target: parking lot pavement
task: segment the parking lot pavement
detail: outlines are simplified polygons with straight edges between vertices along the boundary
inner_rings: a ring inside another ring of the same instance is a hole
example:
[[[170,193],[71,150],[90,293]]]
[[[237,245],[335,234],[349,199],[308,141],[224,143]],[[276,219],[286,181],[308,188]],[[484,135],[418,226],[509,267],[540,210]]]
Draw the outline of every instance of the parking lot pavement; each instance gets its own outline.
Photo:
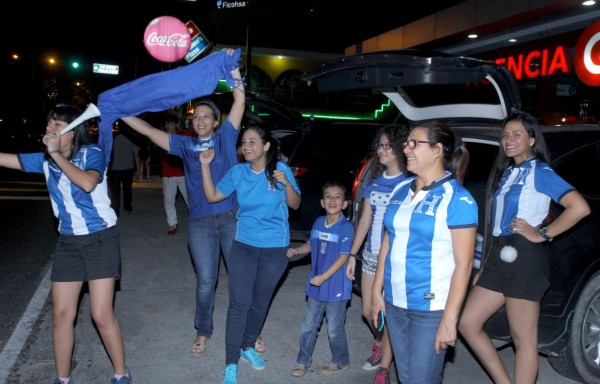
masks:
[[[178,198],[179,234],[168,237],[161,190],[155,186],[138,186],[134,189],[133,214],[121,216],[118,226],[121,237],[122,261],[122,275],[114,305],[124,333],[128,366],[133,374],[134,382],[139,384],[160,383],[221,383],[225,357],[224,337],[228,295],[226,270],[222,265],[216,295],[216,306],[214,314],[214,332],[205,355],[201,358],[193,357],[190,352],[191,343],[195,337],[193,322],[195,307],[195,275],[191,259],[187,250],[187,210],[182,200]],[[290,265],[273,300],[262,334],[267,350],[264,356],[267,364],[266,369],[257,372],[240,360],[239,383],[373,383],[374,371],[365,371],[360,367],[368,354],[373,340],[361,318],[360,297],[354,296],[347,314],[347,330],[351,359],[350,368],[333,377],[321,376],[318,372],[320,366],[329,363],[331,355],[328,345],[325,323],[322,328],[313,357],[314,371],[299,379],[289,376],[298,350],[299,329],[305,310],[304,281],[310,269],[309,259],[305,258]],[[55,376],[51,337],[51,309],[49,299],[5,384],[51,383]],[[78,315],[72,377],[74,384],[108,383],[112,373],[110,363],[89,315],[89,296],[84,293]],[[482,370],[463,347],[457,346],[454,355],[454,360],[446,365],[444,383],[489,382]],[[565,379],[555,375],[539,382],[550,383],[566,383]]]

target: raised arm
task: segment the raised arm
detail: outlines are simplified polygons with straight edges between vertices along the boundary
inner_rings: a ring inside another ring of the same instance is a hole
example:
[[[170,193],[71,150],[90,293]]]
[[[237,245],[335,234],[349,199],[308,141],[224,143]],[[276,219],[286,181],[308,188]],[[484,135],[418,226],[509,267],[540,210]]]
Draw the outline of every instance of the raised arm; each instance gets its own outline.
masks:
[[[237,68],[230,73],[235,80],[235,84],[233,88],[232,93],[234,101],[228,116],[229,119],[235,129],[240,129],[243,117],[245,110],[245,89],[239,68]],[[229,55],[233,55],[233,49],[229,48],[228,47],[227,52]]]
[[[120,120],[122,120],[133,129],[139,133],[147,137],[154,143],[161,148],[167,151],[170,151],[169,138],[168,133],[154,127],[145,121],[137,117],[131,117],[124,117]]]
[[[213,203],[221,201],[227,197],[221,193],[217,190],[212,178],[210,167],[210,164],[214,157],[214,149],[212,148],[201,152],[200,157],[201,164],[202,170],[202,178],[203,188],[206,198],[209,203]]]

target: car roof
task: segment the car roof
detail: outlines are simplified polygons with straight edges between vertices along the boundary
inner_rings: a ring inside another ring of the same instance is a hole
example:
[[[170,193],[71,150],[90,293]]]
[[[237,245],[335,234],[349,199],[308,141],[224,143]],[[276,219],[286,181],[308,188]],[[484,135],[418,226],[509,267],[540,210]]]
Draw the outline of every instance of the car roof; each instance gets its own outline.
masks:
[[[332,60],[302,74],[302,78],[310,85],[316,84],[320,92],[336,92],[363,89],[377,89],[389,98],[408,121],[417,121],[435,119],[456,119],[500,122],[509,114],[522,106],[517,84],[512,75],[504,66],[488,61],[473,58],[449,55],[441,52],[408,49],[395,51],[377,52],[355,55]]]

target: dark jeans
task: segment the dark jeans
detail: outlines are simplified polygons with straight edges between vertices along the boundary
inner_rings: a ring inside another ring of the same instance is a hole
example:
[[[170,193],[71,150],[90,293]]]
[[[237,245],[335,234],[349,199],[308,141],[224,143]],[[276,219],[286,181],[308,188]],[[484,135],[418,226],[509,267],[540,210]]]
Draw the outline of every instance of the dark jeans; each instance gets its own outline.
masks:
[[[288,265],[288,259],[286,254],[288,247],[266,248],[260,248],[248,245],[234,240],[231,247],[230,256],[231,261],[228,265],[229,301],[226,328],[226,364],[238,364],[240,356],[240,348],[254,347],[255,343],[266,317],[270,302],[276,287]]]
[[[128,212],[132,212],[132,191],[133,177],[135,173],[135,168],[124,170],[109,170],[107,174],[107,181],[109,188],[111,202],[111,206],[117,215],[118,217],[120,213],[120,204],[121,186],[123,190],[123,209]]]

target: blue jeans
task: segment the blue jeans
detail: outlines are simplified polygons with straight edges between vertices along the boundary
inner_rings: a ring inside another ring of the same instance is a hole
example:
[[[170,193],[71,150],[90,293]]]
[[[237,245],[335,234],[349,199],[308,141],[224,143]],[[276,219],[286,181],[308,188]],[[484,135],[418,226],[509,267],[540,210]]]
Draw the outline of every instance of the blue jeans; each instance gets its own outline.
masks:
[[[316,343],[319,331],[324,315],[326,316],[330,349],[332,353],[332,363],[339,365],[345,365],[349,364],[349,353],[345,326],[346,312],[348,301],[330,302],[321,302],[309,297],[308,296],[305,317],[301,325],[300,338],[300,348],[297,358],[297,363],[309,366],[312,364],[312,356]]]
[[[196,308],[194,324],[198,336],[211,337],[213,330],[213,314],[215,299],[215,290],[219,272],[221,250],[228,266],[231,245],[236,232],[237,221],[236,216],[237,209],[222,213],[204,217],[189,218],[188,233],[188,243],[195,267],[197,279],[196,290]]]
[[[386,303],[386,322],[388,326],[388,330],[400,382],[404,384],[425,384],[440,383],[445,358],[446,350],[440,350],[440,354],[436,354],[434,348],[435,336],[444,311],[437,311],[427,312],[403,309]]]
[[[226,329],[226,364],[237,364],[240,357],[240,348],[254,347],[256,341],[266,317],[270,302],[275,289],[288,265],[288,259],[286,254],[288,247],[260,248],[248,245],[234,240],[230,251],[232,263],[228,263],[229,301]]]

